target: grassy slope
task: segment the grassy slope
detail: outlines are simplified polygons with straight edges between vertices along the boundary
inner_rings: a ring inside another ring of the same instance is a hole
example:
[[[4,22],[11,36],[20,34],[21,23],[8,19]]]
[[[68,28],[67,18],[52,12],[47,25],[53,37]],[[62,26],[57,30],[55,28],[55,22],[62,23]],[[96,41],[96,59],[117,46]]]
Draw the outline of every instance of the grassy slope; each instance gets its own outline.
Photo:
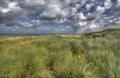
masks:
[[[78,35],[72,36],[74,35],[64,36],[56,36],[52,35],[50,36],[30,37],[26,37],[6,38],[0,38],[0,78],[120,78],[120,35],[120,29],[112,29],[101,32],[85,34],[83,35]]]

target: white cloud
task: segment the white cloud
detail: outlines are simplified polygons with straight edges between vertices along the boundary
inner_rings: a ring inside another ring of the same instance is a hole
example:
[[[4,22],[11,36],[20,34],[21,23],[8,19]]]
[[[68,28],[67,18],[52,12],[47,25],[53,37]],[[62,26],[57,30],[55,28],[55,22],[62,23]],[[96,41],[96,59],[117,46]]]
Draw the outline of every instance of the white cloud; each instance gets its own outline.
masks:
[[[92,4],[86,4],[86,9],[89,10],[90,10],[90,8],[94,5]]]
[[[112,3],[111,0],[105,0],[105,3],[104,4],[106,9],[110,9],[112,7]]]
[[[115,6],[119,7],[120,5],[120,0],[117,0],[117,5]]]
[[[98,6],[95,13],[97,17],[101,17],[99,16],[103,14],[104,11],[105,13],[105,7],[102,7]]]
[[[7,13],[14,10],[16,11],[21,10],[21,9],[16,2],[8,2],[7,5],[7,7],[0,7],[1,12],[3,13]]]
[[[5,9],[1,8],[0,9],[2,13],[6,13],[10,11],[10,9],[6,9],[5,7]]]

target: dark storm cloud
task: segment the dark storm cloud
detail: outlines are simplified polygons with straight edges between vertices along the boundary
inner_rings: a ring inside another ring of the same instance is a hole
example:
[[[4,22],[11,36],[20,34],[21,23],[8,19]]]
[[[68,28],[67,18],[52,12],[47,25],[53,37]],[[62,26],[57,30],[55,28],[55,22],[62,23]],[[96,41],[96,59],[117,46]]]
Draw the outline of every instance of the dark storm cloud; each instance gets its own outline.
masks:
[[[6,4],[5,0],[0,0],[0,7],[6,7],[4,8],[8,7],[7,2]]]
[[[12,21],[15,21],[15,17],[16,18],[20,16],[22,12],[22,7],[21,9],[19,5],[18,7],[18,4],[14,2],[12,2],[9,0],[0,0],[0,4],[1,2],[0,7],[0,22],[3,23],[8,23]]]

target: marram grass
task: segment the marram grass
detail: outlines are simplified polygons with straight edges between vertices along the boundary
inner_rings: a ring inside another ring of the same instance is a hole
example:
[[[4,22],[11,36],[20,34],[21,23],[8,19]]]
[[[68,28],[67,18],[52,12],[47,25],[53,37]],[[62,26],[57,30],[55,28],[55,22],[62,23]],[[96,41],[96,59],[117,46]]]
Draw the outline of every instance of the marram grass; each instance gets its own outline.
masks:
[[[49,36],[31,37],[25,37],[5,38],[0,38],[0,78],[120,78],[120,39],[119,34],[120,36],[120,30],[118,29],[116,30],[108,30],[103,32],[97,33],[93,33],[81,35],[57,36],[53,35]]]

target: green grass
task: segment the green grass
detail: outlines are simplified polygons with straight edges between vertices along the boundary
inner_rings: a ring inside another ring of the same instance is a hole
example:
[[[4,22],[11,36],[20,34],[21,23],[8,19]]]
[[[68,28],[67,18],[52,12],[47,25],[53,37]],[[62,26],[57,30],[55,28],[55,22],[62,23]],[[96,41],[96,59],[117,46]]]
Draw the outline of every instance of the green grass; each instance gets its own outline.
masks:
[[[79,35],[79,37],[73,36],[57,36],[53,35],[36,37],[26,37],[6,38],[0,38],[0,78],[120,78],[120,29],[112,29],[101,32],[93,33]]]

